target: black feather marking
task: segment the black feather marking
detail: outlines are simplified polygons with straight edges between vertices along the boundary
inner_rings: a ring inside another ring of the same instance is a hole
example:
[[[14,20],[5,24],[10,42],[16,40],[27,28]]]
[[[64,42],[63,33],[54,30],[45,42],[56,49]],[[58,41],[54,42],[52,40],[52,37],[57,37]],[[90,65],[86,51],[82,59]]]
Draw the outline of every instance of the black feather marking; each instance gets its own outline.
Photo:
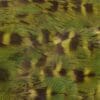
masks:
[[[49,2],[53,5],[48,9],[48,11],[55,12],[59,9],[58,8],[59,3],[58,2],[54,0],[55,1],[51,1]]]
[[[8,70],[4,69],[5,68],[0,68],[0,82],[4,82],[8,80],[9,80],[9,74]]]
[[[20,45],[22,41],[22,37],[18,34],[16,33],[12,33],[14,34],[11,34],[10,40],[10,44],[15,45]]]
[[[52,68],[51,70],[49,65],[49,69],[48,67],[44,68],[44,72],[46,76],[51,77],[53,76]]]
[[[64,4],[63,2],[63,7],[64,11],[67,11],[68,9],[68,4],[67,0]]]
[[[81,12],[81,6],[82,0],[72,0],[73,5],[74,3],[74,7],[71,8],[77,12]]]
[[[46,43],[50,42],[50,36],[49,38],[50,33],[48,29],[43,29],[41,30],[43,34],[44,43]]]
[[[31,68],[31,61],[29,59],[25,59],[22,63],[22,67],[28,70],[29,69]]]
[[[61,43],[58,43],[56,46],[56,53],[60,55],[65,54],[64,52],[64,48],[62,47]]]
[[[78,47],[80,42],[80,36],[81,35],[77,34],[71,39],[70,44],[70,50],[74,51],[77,50]]]
[[[45,0],[31,0],[36,3],[40,3],[40,4],[45,2]]]
[[[87,13],[93,13],[93,4],[91,3],[88,3],[84,4],[84,6],[85,8]]]
[[[75,5],[81,5],[82,1],[83,0],[72,0],[72,3]]]
[[[22,14],[17,14],[16,17],[19,18],[24,18],[28,15],[25,13],[20,13]]]
[[[42,55],[39,59],[37,63],[36,62],[36,67],[40,67],[45,65],[47,58],[47,56],[46,55]]]
[[[29,3],[29,1],[27,0],[18,0],[22,3],[25,4]]]
[[[36,89],[37,93],[38,96],[34,99],[36,100],[46,100],[46,94],[47,88],[45,86],[44,88],[38,89]]]
[[[0,31],[0,47],[6,46],[2,43],[3,42],[3,38],[4,32]]]
[[[29,23],[23,20],[20,20],[20,22],[24,24],[29,25]]]
[[[52,91],[51,94],[53,96],[57,95],[58,93],[54,91]]]
[[[68,39],[69,33],[70,32],[64,32],[61,37],[61,41],[62,40]]]
[[[81,6],[79,5],[76,6],[71,8],[77,12],[81,12]]]
[[[98,47],[98,43],[92,42],[94,41],[89,41],[88,44],[88,48],[92,53],[96,47],[97,49]]]
[[[62,41],[68,39],[69,35],[69,32],[65,32],[61,34],[62,33],[57,32],[56,34],[57,38],[58,36]]]
[[[84,72],[82,70],[74,69],[74,73],[76,78],[76,82],[83,82],[84,80]]]
[[[93,77],[97,75],[93,72],[91,72],[86,76],[91,77]]]
[[[62,68],[59,72],[59,73],[61,76],[65,76],[67,72],[66,69]]]
[[[29,37],[32,42],[32,46],[33,45],[36,47],[42,45],[38,42],[37,37],[37,36],[30,33],[30,36]]]

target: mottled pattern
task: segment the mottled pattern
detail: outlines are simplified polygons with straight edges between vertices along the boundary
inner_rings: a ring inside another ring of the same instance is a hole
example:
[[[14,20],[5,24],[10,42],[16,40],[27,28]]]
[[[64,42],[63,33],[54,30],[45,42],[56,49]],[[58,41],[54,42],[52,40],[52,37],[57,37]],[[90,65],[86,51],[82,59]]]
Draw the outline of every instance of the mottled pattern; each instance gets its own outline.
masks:
[[[0,100],[100,100],[100,42],[100,0],[0,0]]]

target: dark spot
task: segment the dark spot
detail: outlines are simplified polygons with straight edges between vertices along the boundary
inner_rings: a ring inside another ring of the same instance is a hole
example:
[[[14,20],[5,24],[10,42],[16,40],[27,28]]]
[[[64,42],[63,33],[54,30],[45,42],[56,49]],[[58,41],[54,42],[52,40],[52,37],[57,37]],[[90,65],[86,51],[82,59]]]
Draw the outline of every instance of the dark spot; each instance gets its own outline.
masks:
[[[69,33],[70,32],[64,32],[61,36],[61,40],[65,40],[68,39]]]
[[[61,76],[65,76],[66,74],[66,69],[62,68],[59,72],[59,73]]]
[[[76,34],[71,40],[70,43],[69,47],[70,45],[70,50],[75,51],[73,50],[77,50],[78,47],[80,42],[80,35]]]
[[[3,39],[4,32],[1,32],[0,30],[0,43],[2,43]]]
[[[38,3],[44,3],[46,1],[44,0],[32,0],[33,2]]]
[[[58,93],[54,91],[52,91],[51,94],[53,96],[57,95]]]
[[[100,31],[100,27],[98,27],[99,32]]]
[[[44,43],[46,43],[50,42],[50,36],[49,38],[50,33],[48,29],[43,29],[41,30],[43,34]]]
[[[37,63],[36,62],[36,67],[40,67],[45,65],[47,58],[47,56],[46,55],[42,55],[39,59]]]
[[[64,49],[61,44],[62,43],[58,43],[56,46],[56,53],[60,55],[64,54]]]
[[[89,25],[85,25],[86,28],[91,28],[91,25],[87,24]]]
[[[31,61],[29,59],[25,59],[22,63],[23,68],[28,69],[31,67]]]
[[[3,7],[8,7],[8,0],[0,0],[0,6]]]
[[[54,0],[55,1],[49,1],[52,5],[48,10],[52,12],[54,12],[58,10],[58,2]]]
[[[76,78],[76,82],[83,82],[84,80],[84,72],[81,70],[75,69],[74,72]]]
[[[0,69],[0,82],[4,82],[9,80],[9,74],[8,70],[1,68]]]
[[[44,72],[46,76],[51,77],[53,76],[53,73],[51,68],[46,67],[45,69],[44,67]],[[50,66],[49,65],[49,67],[50,67]]]
[[[22,41],[22,37],[18,34],[16,33],[12,33],[14,34],[11,34],[10,40],[10,44],[15,45],[20,45]]]
[[[37,94],[38,96],[34,99],[37,100],[46,100],[46,94],[47,88],[45,86],[44,88],[38,89],[36,89]]]
[[[64,12],[65,11],[69,10],[68,9],[68,2],[66,1],[63,5]]]
[[[86,10],[87,13],[93,13],[93,5],[90,3],[86,3],[88,4],[84,4],[84,6]]]
[[[29,75],[29,72],[27,72],[22,74],[21,75],[21,76],[25,76],[25,77]]]
[[[93,77],[97,75],[93,72],[91,72],[86,76],[91,77]]]
[[[97,37],[98,35],[99,34],[95,34],[90,37]]]

